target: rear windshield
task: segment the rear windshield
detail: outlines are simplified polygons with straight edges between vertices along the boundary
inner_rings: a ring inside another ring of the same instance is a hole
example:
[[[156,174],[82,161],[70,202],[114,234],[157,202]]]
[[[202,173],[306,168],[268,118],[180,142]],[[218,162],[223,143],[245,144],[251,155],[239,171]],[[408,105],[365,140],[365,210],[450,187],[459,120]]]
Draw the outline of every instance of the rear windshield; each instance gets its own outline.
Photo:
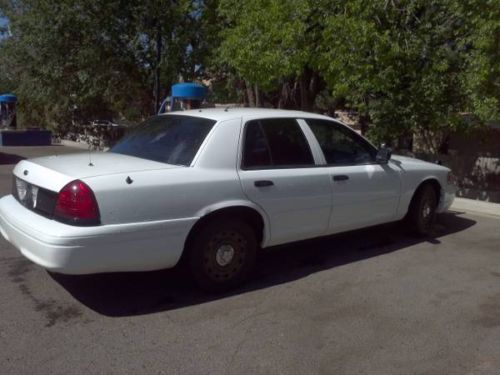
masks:
[[[213,126],[216,121],[202,118],[174,115],[165,115],[150,118],[143,123],[133,128],[114,146],[110,150],[110,152],[118,153],[170,164],[189,166],[202,143]]]

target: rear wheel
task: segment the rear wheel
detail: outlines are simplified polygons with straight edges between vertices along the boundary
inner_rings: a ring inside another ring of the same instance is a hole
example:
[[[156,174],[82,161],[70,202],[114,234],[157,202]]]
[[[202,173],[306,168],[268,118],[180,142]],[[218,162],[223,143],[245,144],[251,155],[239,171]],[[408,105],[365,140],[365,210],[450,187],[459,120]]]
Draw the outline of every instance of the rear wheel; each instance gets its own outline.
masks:
[[[431,234],[436,217],[436,211],[438,203],[438,197],[434,188],[429,183],[421,187],[417,192],[411,203],[407,217],[407,222],[411,230],[416,234],[420,236],[425,236]]]
[[[189,251],[189,266],[195,280],[201,288],[210,291],[223,291],[235,287],[246,280],[255,263],[257,244],[255,233],[252,227],[244,221],[225,219],[218,219],[203,226],[197,234]]]

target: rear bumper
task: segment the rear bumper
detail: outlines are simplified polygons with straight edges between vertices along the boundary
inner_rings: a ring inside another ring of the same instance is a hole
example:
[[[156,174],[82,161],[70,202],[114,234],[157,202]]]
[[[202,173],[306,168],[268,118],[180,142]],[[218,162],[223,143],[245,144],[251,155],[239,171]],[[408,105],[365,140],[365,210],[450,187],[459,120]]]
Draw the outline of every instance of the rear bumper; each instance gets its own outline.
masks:
[[[171,220],[90,227],[76,227],[57,222],[41,216],[25,208],[10,195],[0,199],[0,233],[27,258],[45,268],[52,271],[67,274],[83,274],[107,272],[144,271],[174,267],[181,256],[187,235],[198,218],[191,218]]]

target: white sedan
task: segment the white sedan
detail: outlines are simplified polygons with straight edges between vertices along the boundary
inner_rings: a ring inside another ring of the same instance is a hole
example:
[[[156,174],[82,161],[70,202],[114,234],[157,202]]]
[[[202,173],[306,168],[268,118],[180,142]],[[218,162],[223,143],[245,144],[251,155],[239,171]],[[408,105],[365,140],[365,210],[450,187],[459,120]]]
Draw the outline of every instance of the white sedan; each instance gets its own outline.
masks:
[[[234,286],[246,278],[254,265],[257,250],[272,246],[404,219],[420,234],[428,234],[437,212],[445,211],[453,201],[455,189],[449,168],[407,157],[392,156],[388,148],[377,149],[368,141],[346,126],[325,116],[293,110],[241,109],[207,109],[166,114],[154,117],[136,127],[108,152],[44,157],[19,162],[13,172],[12,194],[0,199],[0,232],[27,258],[51,271],[68,274],[153,270],[173,267],[184,258],[196,281],[206,289],[219,290]]]

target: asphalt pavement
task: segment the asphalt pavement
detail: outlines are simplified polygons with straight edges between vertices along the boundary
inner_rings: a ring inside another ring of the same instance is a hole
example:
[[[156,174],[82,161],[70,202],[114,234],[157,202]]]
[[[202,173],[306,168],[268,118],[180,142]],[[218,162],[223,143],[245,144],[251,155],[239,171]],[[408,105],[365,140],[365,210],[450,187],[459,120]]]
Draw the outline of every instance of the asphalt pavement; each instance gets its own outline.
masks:
[[[434,235],[426,239],[413,238],[397,223],[281,247],[260,255],[254,277],[248,285],[229,294],[209,295],[199,292],[182,269],[153,272],[74,276],[53,275],[26,260],[4,239],[0,238],[0,374],[384,374],[500,374],[500,216],[457,210],[441,215]],[[45,154],[82,151],[62,146],[48,148],[0,147],[0,196],[10,193],[12,165],[22,158]]]

